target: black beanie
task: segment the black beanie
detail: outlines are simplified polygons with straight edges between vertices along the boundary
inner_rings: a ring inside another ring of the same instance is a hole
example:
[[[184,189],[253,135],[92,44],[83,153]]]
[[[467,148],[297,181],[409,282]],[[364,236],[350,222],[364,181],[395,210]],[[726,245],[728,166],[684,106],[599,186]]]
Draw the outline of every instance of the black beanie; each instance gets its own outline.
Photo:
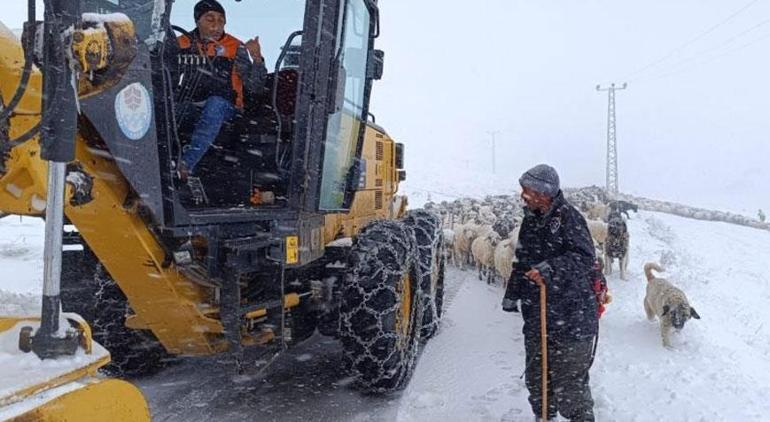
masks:
[[[206,13],[212,11],[218,12],[226,16],[225,11],[223,7],[220,3],[215,0],[200,0],[194,7],[194,18],[196,22]]]
[[[560,189],[560,182],[558,174],[554,168],[545,164],[539,164],[526,172],[520,177],[519,182],[522,187],[525,187],[547,195],[552,198],[556,196]]]

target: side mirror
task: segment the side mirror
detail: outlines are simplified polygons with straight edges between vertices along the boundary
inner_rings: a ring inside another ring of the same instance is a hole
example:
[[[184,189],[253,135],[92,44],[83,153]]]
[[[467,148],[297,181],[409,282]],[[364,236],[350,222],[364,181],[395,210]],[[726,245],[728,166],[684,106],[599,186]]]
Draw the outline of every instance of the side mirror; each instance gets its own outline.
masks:
[[[378,80],[382,78],[384,65],[384,50],[374,50],[370,51],[367,69],[367,78],[374,80]]]

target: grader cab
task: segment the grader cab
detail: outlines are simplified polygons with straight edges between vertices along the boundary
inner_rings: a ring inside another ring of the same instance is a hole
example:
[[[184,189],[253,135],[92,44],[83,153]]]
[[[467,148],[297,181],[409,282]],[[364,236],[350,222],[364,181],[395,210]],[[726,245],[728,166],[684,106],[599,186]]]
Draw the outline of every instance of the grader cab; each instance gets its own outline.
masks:
[[[240,370],[247,370],[318,332],[341,339],[347,367],[365,392],[385,392],[401,388],[409,381],[419,341],[435,334],[441,314],[444,266],[439,218],[423,210],[406,211],[406,198],[396,194],[403,172],[404,149],[373,121],[368,105],[373,81],[381,77],[384,54],[373,47],[380,30],[376,0],[320,0],[259,2],[221,1],[227,12],[226,31],[244,39],[259,35],[268,72],[263,90],[245,95],[243,106],[225,126],[202,160],[193,184],[178,177],[179,158],[190,141],[189,117],[200,107],[194,94],[202,85],[197,75],[208,70],[206,58],[180,54],[177,37],[193,30],[193,0],[48,0],[45,23],[28,23],[21,43],[0,27],[0,87],[4,104],[0,136],[0,214],[40,215],[50,210],[50,170],[62,167],[64,220],[61,289],[62,309],[80,314],[91,325],[94,339],[112,353],[108,373],[124,377],[155,371],[176,356],[225,355]]]

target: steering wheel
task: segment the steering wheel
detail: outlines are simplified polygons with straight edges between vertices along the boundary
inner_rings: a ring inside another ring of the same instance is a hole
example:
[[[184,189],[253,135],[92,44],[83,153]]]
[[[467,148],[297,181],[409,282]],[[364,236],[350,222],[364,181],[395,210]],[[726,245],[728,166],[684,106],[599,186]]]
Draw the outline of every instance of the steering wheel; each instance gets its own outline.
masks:
[[[192,41],[194,39],[191,33],[185,29],[179,26],[175,25],[171,25],[171,29],[178,32],[187,37],[188,37],[188,39]]]

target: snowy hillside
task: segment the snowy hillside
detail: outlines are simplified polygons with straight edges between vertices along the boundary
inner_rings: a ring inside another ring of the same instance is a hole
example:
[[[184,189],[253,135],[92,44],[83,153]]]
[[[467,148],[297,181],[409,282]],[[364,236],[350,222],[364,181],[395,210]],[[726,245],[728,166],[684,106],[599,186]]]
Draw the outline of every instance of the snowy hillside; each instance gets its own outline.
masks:
[[[614,300],[601,322],[600,341],[591,379],[598,421],[764,421],[770,413],[770,289],[767,264],[770,260],[770,232],[722,223],[699,221],[644,210],[630,219],[631,249],[628,282],[611,275],[608,280]],[[424,347],[411,383],[403,393],[382,398],[361,396],[349,389],[349,379],[338,371],[339,351],[336,342],[317,336],[281,358],[263,378],[234,379],[212,361],[183,363],[140,382],[156,420],[204,420],[215,417],[222,420],[241,420],[249,417],[271,420],[426,421],[530,421],[531,416],[521,375],[524,365],[520,315],[500,311],[501,288],[477,281],[474,272],[449,268],[447,277],[448,301],[440,333]],[[0,219],[0,311],[31,307],[37,300],[30,292],[39,291],[42,269],[39,220]],[[647,322],[642,306],[645,288],[642,264],[654,260],[668,269],[663,275],[683,289],[703,319],[689,321],[681,333],[673,336],[673,351],[662,348],[657,322]]]
[[[770,223],[766,222],[761,222],[754,218],[750,218],[736,213],[720,211],[714,211],[701,208],[690,207],[677,203],[666,201],[661,201],[628,195],[621,195],[622,198],[637,204],[642,209],[667,213],[700,220],[728,222],[728,223],[757,228],[770,231]]]
[[[617,199],[625,200],[636,204],[641,209],[666,213],[694,219],[708,221],[723,222],[766,230],[770,231],[770,222],[762,222],[757,220],[755,216],[750,217],[736,212],[719,211],[695,207],[674,202],[647,198],[639,196],[620,193]],[[594,201],[599,200],[603,202],[608,202],[607,196],[602,188],[595,186],[574,189],[566,188],[565,192],[572,202],[576,204],[582,201]]]

